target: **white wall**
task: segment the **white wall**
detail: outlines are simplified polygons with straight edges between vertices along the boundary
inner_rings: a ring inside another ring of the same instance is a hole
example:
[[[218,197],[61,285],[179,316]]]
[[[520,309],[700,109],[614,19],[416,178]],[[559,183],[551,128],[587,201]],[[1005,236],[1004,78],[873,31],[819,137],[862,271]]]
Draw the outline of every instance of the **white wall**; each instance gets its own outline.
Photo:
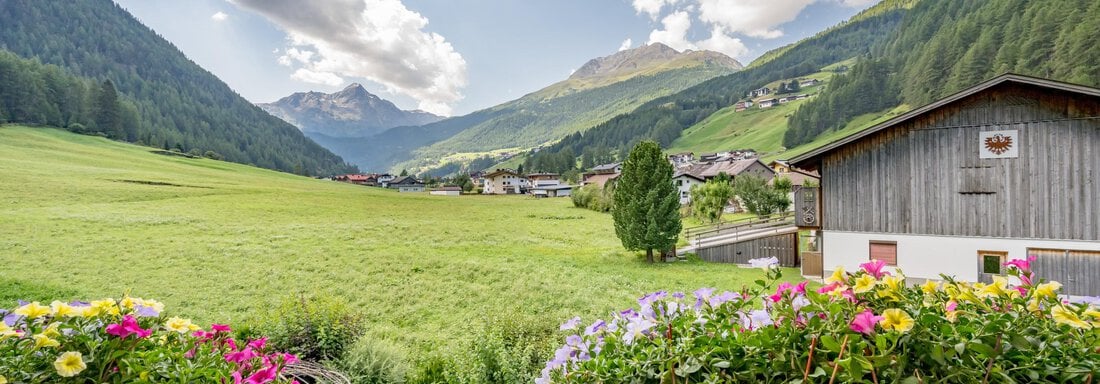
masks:
[[[695,185],[700,185],[704,183],[693,178],[689,177],[682,176],[674,179],[674,183],[680,184],[677,186],[680,199],[680,204],[683,205],[687,204],[691,202],[690,191],[691,187]]]
[[[1100,250],[1100,242],[1080,241],[1045,240],[918,235],[881,234],[855,232],[821,231],[822,236],[821,243],[824,261],[825,276],[829,276],[838,264],[849,272],[857,270],[860,264],[869,261],[869,241],[895,241],[897,245],[897,265],[908,278],[929,278],[938,280],[941,273],[968,281],[978,281],[978,261],[977,254],[979,250],[1008,252],[1007,260],[1016,259],[1027,259],[1027,248],[1042,248],[1084,250]]]

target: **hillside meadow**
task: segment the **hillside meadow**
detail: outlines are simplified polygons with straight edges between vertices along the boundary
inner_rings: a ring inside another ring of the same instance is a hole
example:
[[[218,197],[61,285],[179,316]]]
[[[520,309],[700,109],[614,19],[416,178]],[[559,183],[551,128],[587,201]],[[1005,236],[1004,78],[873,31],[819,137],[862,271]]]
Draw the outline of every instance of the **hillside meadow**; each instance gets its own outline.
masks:
[[[10,307],[15,299],[50,300],[120,296],[124,293],[163,300],[172,311],[208,324],[213,321],[242,323],[267,313],[276,303],[299,296],[334,294],[360,310],[368,318],[368,336],[388,339],[413,350],[431,350],[456,345],[486,320],[505,315],[532,318],[552,325],[577,314],[592,319],[632,305],[638,296],[655,290],[690,291],[705,286],[734,290],[761,276],[760,270],[690,261],[647,266],[638,255],[624,251],[615,236],[610,215],[572,207],[568,199],[535,199],[517,196],[473,196],[451,197],[410,194],[302,177],[219,161],[155,154],[152,149],[46,128],[2,126],[0,132],[0,297]]]

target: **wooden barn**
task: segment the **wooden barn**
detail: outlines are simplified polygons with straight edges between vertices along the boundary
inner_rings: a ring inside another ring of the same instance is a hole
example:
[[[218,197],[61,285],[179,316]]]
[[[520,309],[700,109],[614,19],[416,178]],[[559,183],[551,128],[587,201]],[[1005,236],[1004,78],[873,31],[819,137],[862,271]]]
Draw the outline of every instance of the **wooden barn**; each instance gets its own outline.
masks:
[[[992,275],[1005,273],[1004,260],[1037,256],[1033,266],[1041,278],[1060,281],[1068,294],[1100,296],[1100,89],[1010,74],[998,77],[792,159],[792,166],[820,172],[820,189],[804,188],[795,199],[798,225],[810,229],[819,229],[818,246],[825,276],[838,265],[850,271],[871,259],[880,259],[903,270],[908,277],[938,279],[940,273],[971,281],[988,281]]]

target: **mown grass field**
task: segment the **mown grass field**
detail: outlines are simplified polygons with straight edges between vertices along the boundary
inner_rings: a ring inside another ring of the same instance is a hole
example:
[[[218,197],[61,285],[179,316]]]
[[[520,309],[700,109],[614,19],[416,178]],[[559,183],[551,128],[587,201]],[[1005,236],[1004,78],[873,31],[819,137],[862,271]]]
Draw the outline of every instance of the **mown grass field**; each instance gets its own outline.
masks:
[[[656,290],[689,291],[705,285],[734,290],[762,275],[759,271],[728,265],[688,262],[648,265],[619,245],[609,215],[573,208],[567,199],[476,196],[449,197],[400,193],[290,175],[225,162],[152,154],[150,149],[51,129],[2,126],[0,130],[0,297],[11,305],[14,298],[43,300],[119,296],[124,292],[165,301],[170,311],[208,323],[215,321],[241,322],[265,314],[272,305],[294,295],[328,293],[344,298],[367,316],[370,336],[390,339],[411,349],[429,350],[455,345],[484,320],[506,314],[533,317],[553,325],[576,314],[591,319],[631,305],[640,294]]]

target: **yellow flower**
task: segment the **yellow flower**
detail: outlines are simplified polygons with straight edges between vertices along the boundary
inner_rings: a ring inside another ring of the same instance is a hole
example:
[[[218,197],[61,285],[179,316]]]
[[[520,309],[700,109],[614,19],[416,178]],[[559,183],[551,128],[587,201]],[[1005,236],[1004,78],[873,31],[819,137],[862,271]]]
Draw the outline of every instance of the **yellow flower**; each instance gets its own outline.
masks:
[[[904,284],[901,278],[893,276],[887,276],[882,279],[882,284],[879,285],[878,295],[883,298],[891,299],[896,301],[901,299],[899,293]]]
[[[8,381],[4,376],[0,376],[0,384],[7,384],[8,382]]]
[[[959,311],[949,311],[945,313],[945,316],[948,321],[953,323],[957,321],[957,319]]]
[[[1057,296],[1057,291],[1063,286],[1057,282],[1049,282],[1047,283],[1039,284],[1034,290],[1035,296],[1041,298],[1045,297],[1054,298]]]
[[[53,316],[58,317],[74,317],[80,315],[79,311],[75,308],[68,304],[60,301],[53,301],[50,306]]]
[[[56,337],[62,335],[58,330],[60,323],[55,322],[50,324],[42,333],[44,335],[48,337]]]
[[[37,349],[47,347],[56,347],[61,344],[57,341],[52,339],[48,336],[44,334],[37,334],[32,336],[35,342],[34,349]]]
[[[92,309],[90,309],[91,315],[84,315],[87,317],[96,316],[102,314],[118,315],[120,312],[115,300],[111,298],[93,301],[90,304]]]
[[[1026,308],[1029,312],[1037,315],[1042,313],[1041,307],[1038,299],[1032,299],[1028,301]]]
[[[873,276],[865,274],[855,279],[855,284],[852,291],[855,293],[862,293],[870,291],[876,284],[877,282]]]
[[[15,314],[24,316],[30,319],[34,319],[40,317],[45,316],[50,314],[50,308],[42,305],[37,302],[38,301],[29,303],[18,308],[14,312]]]
[[[1059,305],[1052,308],[1051,315],[1052,317],[1057,323],[1069,325],[1075,328],[1079,328],[1086,329],[1091,327],[1091,325],[1083,320],[1075,313],[1061,305]]]
[[[1001,276],[992,276],[993,282],[994,283],[986,285],[980,289],[979,295],[982,297],[1003,297],[1008,295],[1008,282],[1006,278]]]
[[[837,266],[833,273],[830,277],[825,280],[825,283],[828,284],[836,282],[843,283],[846,281],[846,277],[845,272],[842,266]]]
[[[11,337],[19,336],[19,333],[12,329],[12,328],[2,321],[0,321],[0,341],[4,340]]]
[[[935,294],[940,289],[940,283],[936,281],[931,280],[927,280],[921,287],[922,291],[926,294],[931,295]]]
[[[1100,328],[1100,311],[1090,306],[1083,314],[1085,318],[1090,318],[1092,323],[1093,327]]]
[[[144,306],[153,308],[157,312],[159,313],[164,311],[164,304],[152,299],[145,299],[139,304]]]
[[[128,309],[133,309],[136,304],[140,304],[141,299],[139,298],[136,299],[126,295],[119,301],[118,306]]]
[[[885,310],[882,315],[883,317],[879,324],[885,329],[892,329],[903,333],[912,329],[915,323],[913,319],[905,312],[899,309],[893,308]]]
[[[73,377],[87,368],[80,352],[69,351],[62,354],[55,360],[54,365],[58,375],[65,377]]]
[[[192,329],[193,325],[191,321],[189,320],[182,319],[178,317],[169,318],[165,324],[165,326],[167,329],[181,333],[186,333]]]

